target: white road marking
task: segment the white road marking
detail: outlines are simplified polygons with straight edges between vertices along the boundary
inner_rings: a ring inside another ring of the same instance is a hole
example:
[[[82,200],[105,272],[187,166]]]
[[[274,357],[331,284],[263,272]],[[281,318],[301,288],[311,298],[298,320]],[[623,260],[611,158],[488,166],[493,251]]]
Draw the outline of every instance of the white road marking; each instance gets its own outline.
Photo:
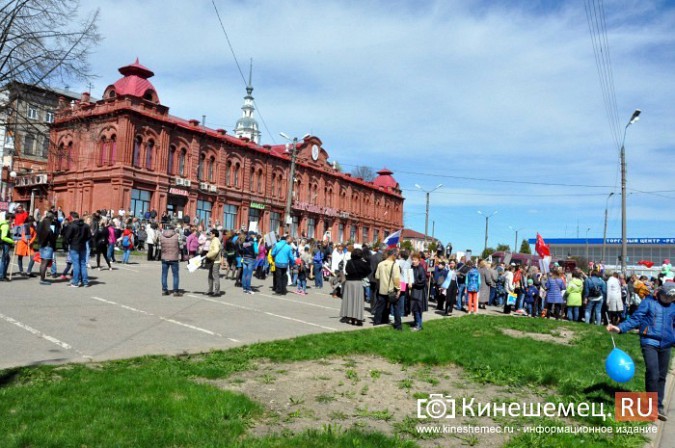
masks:
[[[115,263],[111,265],[116,269],[114,270],[120,269],[129,271],[137,273],[139,272],[141,272],[134,269],[129,268],[122,265],[120,264],[122,263]]]
[[[211,302],[244,310],[249,311],[265,314],[274,317],[292,321],[315,327],[316,327],[332,331],[338,331],[338,329],[317,324],[305,321],[287,316],[280,315],[257,309],[253,308],[212,299],[188,294],[189,297],[191,297]]]
[[[280,300],[310,306],[321,308],[334,311],[340,311],[340,308],[327,307],[327,306],[312,303],[304,302],[300,300],[296,300],[270,295],[262,293],[256,293],[255,295],[271,298],[276,300]]]
[[[151,317],[155,317],[163,321],[167,322],[197,331],[214,336],[224,338],[233,342],[242,342],[239,340],[235,339],[223,336],[223,335],[213,331],[185,323],[179,321],[142,310],[126,305],[98,297],[90,297],[93,299],[105,303],[116,306]]]
[[[73,351],[77,353],[84,358],[92,359],[92,357],[84,354],[78,350],[72,347],[71,345],[59,340],[56,338],[45,334],[38,330],[33,328],[28,325],[18,321],[10,317],[0,313],[0,318],[29,332],[58,346],[64,349]]]

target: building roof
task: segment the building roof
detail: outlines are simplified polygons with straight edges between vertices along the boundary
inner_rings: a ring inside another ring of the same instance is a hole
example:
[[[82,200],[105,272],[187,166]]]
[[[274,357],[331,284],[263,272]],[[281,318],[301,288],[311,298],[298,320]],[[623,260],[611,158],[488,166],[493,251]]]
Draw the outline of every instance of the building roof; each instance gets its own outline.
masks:
[[[148,78],[154,76],[154,72],[139,63],[138,57],[136,61],[132,64],[119,68],[119,72],[125,76],[106,89],[104,97],[108,98],[112,89],[116,96],[129,95],[146,99],[156,103],[160,102],[158,96],[154,87]]]
[[[402,233],[401,234],[401,239],[419,239],[423,240],[426,236],[424,234],[411,229],[403,229]],[[438,239],[434,238],[433,239],[431,235],[427,235],[427,239],[431,241],[439,241]]]
[[[386,168],[384,168],[377,172],[378,177],[373,180],[373,184],[379,187],[389,188],[396,189],[398,188],[398,183],[392,176],[393,172]]]

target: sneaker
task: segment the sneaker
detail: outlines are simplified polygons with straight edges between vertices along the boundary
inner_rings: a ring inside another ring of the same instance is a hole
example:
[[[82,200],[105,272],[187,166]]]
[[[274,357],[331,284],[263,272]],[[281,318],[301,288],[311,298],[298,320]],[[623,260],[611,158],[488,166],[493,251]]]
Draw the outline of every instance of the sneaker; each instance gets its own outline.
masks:
[[[79,285],[75,285],[75,284],[70,283],[69,282],[68,287],[75,288],[79,288]]]
[[[414,327],[410,329],[412,330],[410,331],[415,332],[420,331],[421,329],[417,327]]]
[[[183,296],[183,293],[179,291],[175,291],[173,295],[175,297],[179,297]]]
[[[40,280],[39,284],[42,285],[51,285],[52,283],[48,281],[44,280]]]
[[[168,290],[164,290],[162,293],[163,296],[167,296],[171,294],[170,293]]]
[[[98,272],[99,271],[102,271],[102,268],[101,267],[97,267]]]
[[[658,415],[658,419],[665,422],[668,421],[668,418],[666,414],[662,412],[659,412]]]
[[[90,287],[90,284],[86,283],[88,284],[84,284],[83,287],[86,288]]]
[[[251,290],[250,290],[246,292],[250,295],[254,295],[255,293]]]

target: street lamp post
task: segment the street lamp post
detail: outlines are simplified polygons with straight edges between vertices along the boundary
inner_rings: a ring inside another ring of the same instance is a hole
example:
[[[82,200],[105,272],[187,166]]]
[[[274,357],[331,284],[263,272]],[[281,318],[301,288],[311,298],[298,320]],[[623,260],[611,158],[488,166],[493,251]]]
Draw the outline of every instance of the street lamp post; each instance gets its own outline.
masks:
[[[286,145],[287,149],[291,154],[291,162],[290,173],[288,181],[288,191],[285,214],[285,221],[287,232],[285,233],[292,234],[292,220],[291,211],[293,195],[294,181],[297,152],[297,144],[298,140],[297,136],[291,139],[286,133],[281,132],[280,135],[290,143]]]
[[[614,192],[611,192],[608,196],[606,202],[605,212],[604,217],[603,243],[602,250],[602,263],[606,263],[606,239],[608,220],[608,204],[609,200],[614,194]]]
[[[478,214],[485,216],[486,225],[485,228],[485,241],[483,254],[486,250],[488,245],[488,238],[489,222],[489,218],[493,216],[499,212],[495,211],[489,215],[482,211],[477,211]]]
[[[518,239],[518,235],[519,231],[523,230],[524,228],[515,229],[511,226],[508,228],[515,232],[515,240],[514,247],[512,251],[512,253],[514,253],[518,252],[517,245]]]
[[[621,272],[626,276],[627,254],[627,247],[626,202],[626,171],[625,148],[625,139],[628,126],[629,126],[638,120],[641,113],[641,109],[636,109],[633,113],[628,123],[626,124],[622,141],[620,156],[621,170],[621,184],[622,206],[622,236],[621,259]]]
[[[419,185],[415,183],[415,187],[422,191],[426,193],[426,207],[425,226],[424,241],[424,245],[425,249],[427,248],[428,230],[429,208],[430,198],[430,194],[443,186],[442,184],[437,185],[436,187],[430,190],[425,190]]]

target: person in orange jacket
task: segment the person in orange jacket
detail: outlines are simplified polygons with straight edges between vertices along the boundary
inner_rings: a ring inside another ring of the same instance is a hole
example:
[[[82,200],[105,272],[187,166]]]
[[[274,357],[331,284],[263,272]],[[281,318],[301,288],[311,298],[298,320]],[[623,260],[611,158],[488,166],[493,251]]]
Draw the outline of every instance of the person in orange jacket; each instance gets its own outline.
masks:
[[[18,240],[16,244],[16,254],[18,258],[19,275],[26,277],[33,276],[32,272],[32,268],[34,264],[33,256],[34,254],[33,245],[37,237],[37,233],[34,224],[34,218],[30,215],[21,226],[21,239]],[[23,265],[23,257],[29,257],[29,263],[26,271],[24,274]]]

